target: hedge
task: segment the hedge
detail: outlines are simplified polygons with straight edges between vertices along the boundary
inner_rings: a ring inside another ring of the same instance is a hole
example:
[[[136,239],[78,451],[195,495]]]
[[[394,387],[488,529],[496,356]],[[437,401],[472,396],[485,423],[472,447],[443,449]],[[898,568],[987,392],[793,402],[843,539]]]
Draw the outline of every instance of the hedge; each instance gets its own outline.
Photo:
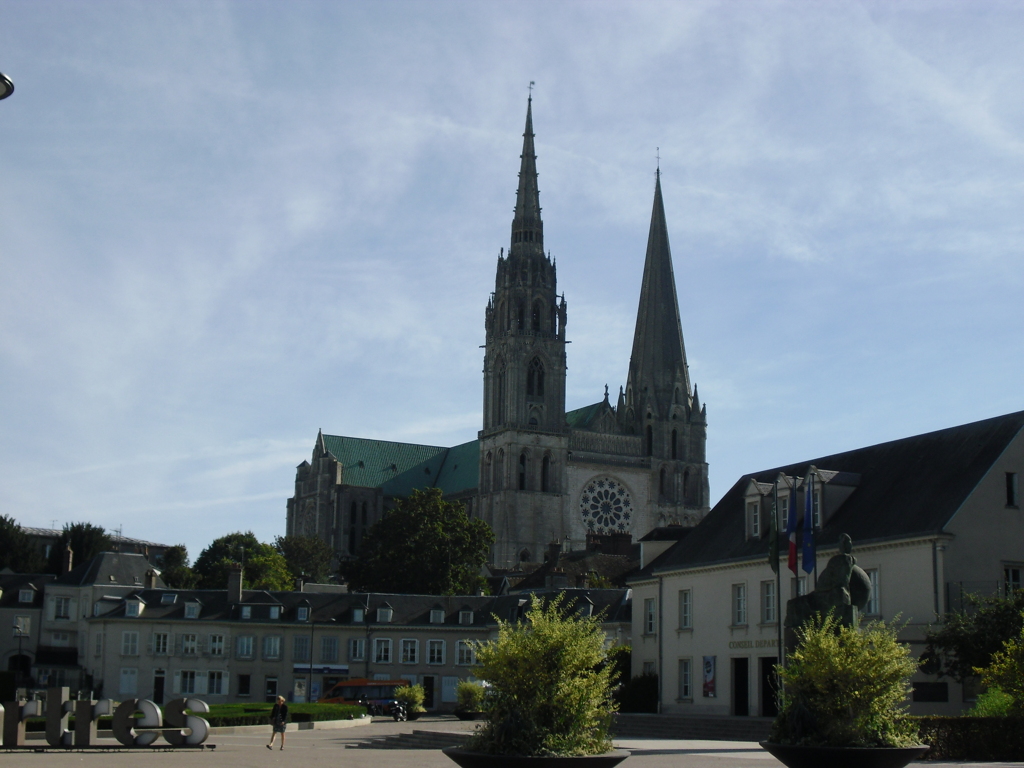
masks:
[[[920,759],[929,760],[960,761],[996,761],[1005,762],[1024,761],[1024,718],[957,716],[926,716],[917,718],[921,743],[930,745],[931,749]]]

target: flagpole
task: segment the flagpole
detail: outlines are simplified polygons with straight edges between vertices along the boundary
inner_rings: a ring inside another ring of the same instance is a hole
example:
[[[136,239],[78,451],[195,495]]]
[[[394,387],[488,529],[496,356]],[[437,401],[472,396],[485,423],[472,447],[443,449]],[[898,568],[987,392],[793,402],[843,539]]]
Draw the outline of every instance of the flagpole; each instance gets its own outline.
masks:
[[[775,555],[774,560],[774,567],[776,578],[776,595],[777,611],[776,616],[779,665],[784,667],[786,662],[783,640],[782,621],[783,623],[781,594],[782,586],[781,567],[778,556],[778,537],[779,533],[778,524],[778,477],[776,476],[774,487],[773,530]]]

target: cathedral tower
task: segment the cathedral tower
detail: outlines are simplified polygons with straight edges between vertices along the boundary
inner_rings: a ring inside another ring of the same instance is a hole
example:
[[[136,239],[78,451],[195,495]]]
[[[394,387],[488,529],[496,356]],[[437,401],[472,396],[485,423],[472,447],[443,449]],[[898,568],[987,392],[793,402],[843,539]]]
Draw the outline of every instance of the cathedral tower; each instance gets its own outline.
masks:
[[[480,514],[494,529],[498,542],[493,562],[500,564],[536,558],[550,540],[563,538],[562,499],[567,448],[565,406],[566,355],[565,348],[566,302],[556,294],[556,264],[545,254],[534,145],[531,98],[528,103],[517,195],[508,253],[498,256],[495,289],[485,310],[486,339],[484,369],[483,428],[480,434]]]
[[[626,386],[620,393],[616,413],[622,431],[640,436],[643,453],[650,458],[652,473],[652,500],[656,498],[661,520],[686,524],[695,524],[709,508],[708,466],[706,460],[706,408],[700,404],[696,386],[691,387],[681,327],[676,288],[660,182],[660,169],[657,174],[652,215],[634,338]]]

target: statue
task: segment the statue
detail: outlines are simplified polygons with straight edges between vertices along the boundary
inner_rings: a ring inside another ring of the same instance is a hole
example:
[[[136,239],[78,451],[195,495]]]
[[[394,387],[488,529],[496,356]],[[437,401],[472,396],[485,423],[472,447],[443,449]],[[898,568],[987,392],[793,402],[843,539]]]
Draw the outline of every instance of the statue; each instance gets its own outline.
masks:
[[[865,571],[856,565],[856,559],[852,554],[852,538],[845,533],[840,537],[839,553],[832,557],[818,578],[814,590],[810,593],[793,598],[787,602],[787,611],[784,625],[787,630],[786,646],[790,649],[795,641],[793,630],[801,626],[816,614],[826,615],[831,611],[844,626],[856,626],[859,620],[859,612],[863,610],[870,597],[870,580]]]

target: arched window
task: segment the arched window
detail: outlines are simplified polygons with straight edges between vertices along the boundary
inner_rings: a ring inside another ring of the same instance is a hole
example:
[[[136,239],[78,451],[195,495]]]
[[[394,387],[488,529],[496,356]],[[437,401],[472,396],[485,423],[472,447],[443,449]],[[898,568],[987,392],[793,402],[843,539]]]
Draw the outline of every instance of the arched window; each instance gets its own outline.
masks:
[[[544,367],[539,358],[535,357],[530,363],[527,374],[527,395],[532,396],[543,396],[544,392]]]
[[[677,459],[677,430],[673,430],[671,434],[671,457],[673,460]]]
[[[540,299],[534,301],[532,311],[531,322],[532,330],[538,333],[541,329],[542,305]]]
[[[519,301],[517,305],[517,330],[522,331],[524,330],[525,317],[524,316],[525,311],[524,309],[523,302]]]
[[[495,390],[494,415],[495,424],[500,425],[504,423],[505,419],[505,405],[506,377],[507,373],[504,358],[499,358],[496,364],[497,374],[497,380]]]
[[[483,476],[483,481],[486,485],[490,485],[493,490],[493,457],[491,452],[487,452],[485,459],[485,466]],[[489,490],[486,487],[485,490]]]
[[[653,432],[652,425],[648,424],[646,427],[646,455],[650,456],[653,455]]]
[[[500,490],[503,488],[504,478],[504,454],[503,450],[499,450],[497,454],[497,460],[494,469],[495,473],[494,482],[494,486],[495,490]]]
[[[527,457],[525,452],[520,454],[519,461],[519,465],[518,486],[519,490],[526,490],[527,466]]]
[[[522,562],[529,562],[531,557],[529,550],[523,549],[519,554],[519,560]]]
[[[550,485],[550,456],[546,455],[542,459],[541,478],[541,489],[544,493],[550,490],[549,483]]]

